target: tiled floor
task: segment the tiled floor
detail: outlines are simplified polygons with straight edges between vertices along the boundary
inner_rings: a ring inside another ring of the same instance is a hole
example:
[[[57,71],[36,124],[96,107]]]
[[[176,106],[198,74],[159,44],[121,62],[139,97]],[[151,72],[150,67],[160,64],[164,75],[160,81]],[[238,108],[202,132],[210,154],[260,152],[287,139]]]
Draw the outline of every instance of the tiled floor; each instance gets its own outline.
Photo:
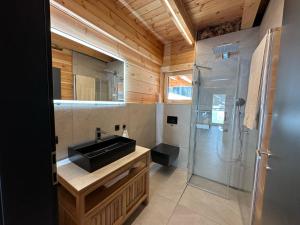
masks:
[[[186,186],[186,171],[179,169],[162,167],[154,163],[151,168],[150,179],[150,202],[146,207],[142,206],[130,217],[126,223],[126,225],[183,225],[187,224],[190,225],[243,225],[242,218],[238,201],[237,196],[233,191],[230,196],[229,200],[214,195],[191,186]]]

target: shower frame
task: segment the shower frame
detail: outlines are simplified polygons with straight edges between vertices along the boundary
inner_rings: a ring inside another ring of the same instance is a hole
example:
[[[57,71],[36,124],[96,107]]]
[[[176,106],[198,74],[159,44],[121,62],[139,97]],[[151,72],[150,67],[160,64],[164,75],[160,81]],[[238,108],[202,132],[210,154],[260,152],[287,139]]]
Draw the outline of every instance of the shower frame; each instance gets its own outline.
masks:
[[[226,192],[224,195],[210,190],[194,184],[190,181],[193,175],[199,176],[196,174],[194,174],[195,158],[197,141],[197,124],[199,120],[200,114],[200,100],[201,78],[201,73],[203,70],[210,71],[213,69],[210,67],[194,64],[193,89],[193,96],[191,114],[191,119],[190,134],[188,163],[187,180],[187,184],[205,191],[219,196],[228,199],[229,197],[230,186],[230,182],[232,170],[232,163],[234,162],[229,162],[228,169],[228,173],[226,178],[226,183],[222,185],[226,186]],[[236,72],[237,80],[237,85],[235,91],[235,97],[236,99],[239,91],[240,79],[240,59],[238,55],[237,62],[237,68]],[[235,133],[236,126],[235,123],[236,118],[235,115],[235,103],[234,108],[232,112],[234,114],[232,118],[234,125],[233,123],[232,129],[234,129],[231,133]],[[235,148],[237,146],[235,145],[236,137],[233,138],[231,145],[232,146],[231,157],[236,150]],[[203,177],[205,179],[212,182],[217,183],[217,181],[211,180],[209,178]]]

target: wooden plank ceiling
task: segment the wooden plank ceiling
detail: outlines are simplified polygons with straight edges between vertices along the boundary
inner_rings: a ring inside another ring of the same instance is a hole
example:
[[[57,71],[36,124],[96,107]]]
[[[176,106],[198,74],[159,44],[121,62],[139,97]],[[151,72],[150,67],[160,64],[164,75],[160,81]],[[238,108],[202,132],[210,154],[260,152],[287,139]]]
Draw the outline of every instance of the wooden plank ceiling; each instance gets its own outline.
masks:
[[[166,43],[182,39],[182,35],[181,35],[171,17],[162,0],[114,0],[118,6],[124,10],[129,17],[133,18],[137,22],[152,32],[162,43],[166,44]]]
[[[176,25],[170,14],[170,11],[167,7],[164,0],[114,0],[119,7],[127,13],[125,14],[132,18],[152,32],[163,44],[176,41],[183,39],[183,35]],[[234,21],[242,17],[245,0],[176,0],[175,3],[182,5],[185,11],[192,23],[195,30],[200,30],[210,26],[214,26],[226,22]],[[172,4],[170,0],[166,0]]]
[[[185,37],[178,27],[167,6],[166,1],[171,5],[177,5],[177,9],[180,9],[180,14],[187,14],[192,25],[192,30],[202,30],[208,27],[220,25],[226,22],[231,22],[242,18],[244,26],[241,28],[248,28],[252,27],[260,2],[260,0],[165,0],[113,0],[122,10],[126,12],[126,15],[133,19],[138,23],[152,32],[161,42],[165,44],[181,40]]]
[[[201,30],[207,27],[211,26],[215,26],[221,24],[225,22],[229,22],[233,21],[242,17],[243,13],[244,0],[182,0],[184,4],[186,10],[190,16],[194,25],[197,30]]]

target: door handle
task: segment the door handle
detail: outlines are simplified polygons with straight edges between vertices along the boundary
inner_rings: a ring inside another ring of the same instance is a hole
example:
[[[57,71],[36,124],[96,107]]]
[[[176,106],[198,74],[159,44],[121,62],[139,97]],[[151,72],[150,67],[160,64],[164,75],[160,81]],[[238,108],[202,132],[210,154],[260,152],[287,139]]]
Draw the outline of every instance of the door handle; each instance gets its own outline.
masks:
[[[258,149],[258,153],[260,156],[265,155],[269,158],[273,155],[272,154],[269,149],[263,150],[265,149]]]
[[[273,169],[268,165],[270,164],[267,164],[266,169],[267,171],[271,171]]]

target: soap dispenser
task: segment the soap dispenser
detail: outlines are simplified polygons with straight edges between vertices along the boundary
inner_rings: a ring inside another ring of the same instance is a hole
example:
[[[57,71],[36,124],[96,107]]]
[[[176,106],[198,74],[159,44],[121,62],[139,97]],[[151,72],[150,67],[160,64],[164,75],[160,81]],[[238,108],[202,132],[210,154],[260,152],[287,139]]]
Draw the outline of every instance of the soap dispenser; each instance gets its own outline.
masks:
[[[126,125],[123,125],[123,131],[122,136],[126,138],[129,138],[128,132],[126,128]]]

